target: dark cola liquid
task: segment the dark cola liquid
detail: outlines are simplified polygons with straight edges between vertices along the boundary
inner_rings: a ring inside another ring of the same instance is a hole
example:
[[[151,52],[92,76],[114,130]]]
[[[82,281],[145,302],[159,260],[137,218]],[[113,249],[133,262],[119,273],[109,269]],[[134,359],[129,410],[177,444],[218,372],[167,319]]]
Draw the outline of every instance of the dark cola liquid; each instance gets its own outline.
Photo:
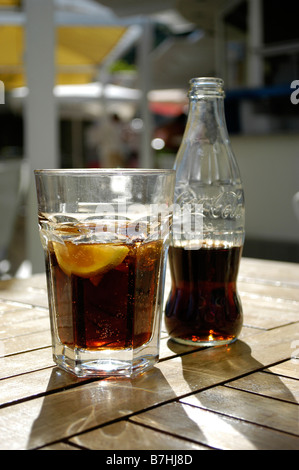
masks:
[[[190,344],[202,343],[211,344],[219,344],[228,343],[236,339],[240,332],[243,321],[242,307],[237,292],[236,284],[240,259],[242,251],[242,247],[215,247],[209,248],[203,247],[197,250],[188,250],[181,247],[170,247],[169,258],[172,281],[172,288],[166,305],[165,318],[166,327],[170,336],[179,342]]]
[[[118,349],[137,348],[148,342],[151,338],[156,312],[156,300],[162,250],[162,243],[158,241],[149,243],[135,243],[130,245],[128,253],[124,260],[117,266],[97,276],[83,277],[72,274],[66,274],[59,265],[54,251],[50,249],[50,255],[48,259],[48,269],[50,273],[52,296],[52,308],[55,312],[55,331],[61,343],[71,348],[80,348],[85,350]]]

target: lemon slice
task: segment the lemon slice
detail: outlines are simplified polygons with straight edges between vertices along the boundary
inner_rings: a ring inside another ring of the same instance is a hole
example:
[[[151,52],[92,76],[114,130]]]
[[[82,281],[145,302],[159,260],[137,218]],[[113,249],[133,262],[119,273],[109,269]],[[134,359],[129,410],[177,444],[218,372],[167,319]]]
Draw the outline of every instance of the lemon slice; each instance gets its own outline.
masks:
[[[87,244],[79,244],[77,245],[70,242],[65,242],[64,244],[53,242],[54,249],[58,264],[65,274],[69,275],[73,274],[84,278],[88,278],[100,274],[117,266],[123,261],[129,251],[128,247],[121,245]]]

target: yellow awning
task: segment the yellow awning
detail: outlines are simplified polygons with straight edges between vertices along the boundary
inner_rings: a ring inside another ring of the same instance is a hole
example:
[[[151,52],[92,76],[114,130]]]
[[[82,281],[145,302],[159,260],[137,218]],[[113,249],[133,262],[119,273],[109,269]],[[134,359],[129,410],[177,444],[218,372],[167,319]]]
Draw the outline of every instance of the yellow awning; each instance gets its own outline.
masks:
[[[88,83],[96,79],[99,66],[115,47],[128,28],[121,26],[56,26],[56,33],[57,44],[56,49],[56,65],[57,69],[56,78],[56,84],[81,84]],[[25,32],[23,26],[9,25],[0,25],[0,79],[5,85],[5,89],[9,90],[16,87],[26,85],[24,57],[25,57]],[[0,6],[17,3],[12,0],[0,0]]]
[[[20,6],[21,2],[21,0],[0,0],[0,7],[2,6],[7,7],[16,6]]]

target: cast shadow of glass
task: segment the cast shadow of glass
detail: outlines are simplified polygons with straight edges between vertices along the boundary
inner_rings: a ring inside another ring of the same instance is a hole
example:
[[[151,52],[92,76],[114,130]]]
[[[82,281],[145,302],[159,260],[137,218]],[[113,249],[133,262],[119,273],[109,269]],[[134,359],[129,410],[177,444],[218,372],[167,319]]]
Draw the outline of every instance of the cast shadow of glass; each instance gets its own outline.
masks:
[[[92,430],[97,432],[93,445],[95,449],[116,450],[146,449],[147,443],[138,441],[143,435],[141,431],[139,437],[131,423],[147,426],[151,429],[213,449],[222,448],[224,441],[229,442],[228,447],[235,450],[238,446],[245,449],[263,449],[267,440],[269,446],[298,448],[299,438],[274,429],[269,430],[276,440],[262,439],[269,425],[266,421],[264,428],[260,407],[251,408],[249,417],[240,417],[239,410],[247,403],[234,403],[234,409],[217,408],[217,404],[226,399],[227,386],[223,385],[254,372],[265,370],[265,366],[252,357],[250,346],[239,340],[228,347],[196,349],[181,346],[169,340],[168,345],[169,349],[179,355],[172,360],[163,361],[150,371],[133,380],[127,379],[78,379],[57,368],[53,369],[39,415],[33,423],[27,448],[39,448],[64,439],[72,438],[72,441],[84,447],[84,435]],[[279,390],[282,400],[293,404],[294,419],[299,424],[299,411],[295,397],[278,376],[271,374],[275,389]],[[156,450],[165,450],[162,433],[161,440]],[[221,432],[232,436],[230,441],[221,436]],[[245,401],[251,392],[243,392]]]
[[[37,449],[68,438],[76,438],[76,442],[80,445],[80,436],[87,432],[100,428],[103,439],[99,437],[97,449],[118,449],[118,442],[121,449],[134,450],[139,448],[146,449],[146,442],[138,442],[139,436],[133,431],[134,426],[128,426],[128,419],[135,415],[153,407],[158,407],[166,401],[172,401],[178,399],[178,393],[170,383],[177,371],[172,369],[172,379],[156,367],[154,368],[136,379],[104,379],[100,380],[92,379],[87,380],[74,378],[64,371],[57,368],[53,369],[48,384],[46,393],[38,416],[33,423],[27,445],[27,449]],[[189,427],[195,426],[194,432],[198,432],[197,427],[182,409],[180,419],[188,422]],[[110,424],[120,422],[117,428],[109,428]],[[183,392],[189,391],[190,385],[186,383]],[[121,437],[126,432],[126,444]],[[163,434],[159,450],[163,448]],[[189,376],[190,383],[193,379]]]

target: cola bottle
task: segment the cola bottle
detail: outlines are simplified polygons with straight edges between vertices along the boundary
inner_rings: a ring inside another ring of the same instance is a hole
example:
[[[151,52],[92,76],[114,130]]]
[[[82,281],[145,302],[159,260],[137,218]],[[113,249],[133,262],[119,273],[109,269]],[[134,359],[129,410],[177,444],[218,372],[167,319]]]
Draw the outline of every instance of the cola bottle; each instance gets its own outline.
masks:
[[[190,81],[189,100],[189,113],[185,131],[175,163],[176,175],[173,234],[169,251],[169,260],[171,276],[171,290],[165,307],[165,324],[170,337],[179,343],[196,346],[206,346],[228,344],[236,340],[241,330],[243,322],[242,306],[237,289],[238,272],[245,236],[245,214],[244,193],[238,165],[230,144],[224,112],[224,81],[218,78],[195,78]]]

